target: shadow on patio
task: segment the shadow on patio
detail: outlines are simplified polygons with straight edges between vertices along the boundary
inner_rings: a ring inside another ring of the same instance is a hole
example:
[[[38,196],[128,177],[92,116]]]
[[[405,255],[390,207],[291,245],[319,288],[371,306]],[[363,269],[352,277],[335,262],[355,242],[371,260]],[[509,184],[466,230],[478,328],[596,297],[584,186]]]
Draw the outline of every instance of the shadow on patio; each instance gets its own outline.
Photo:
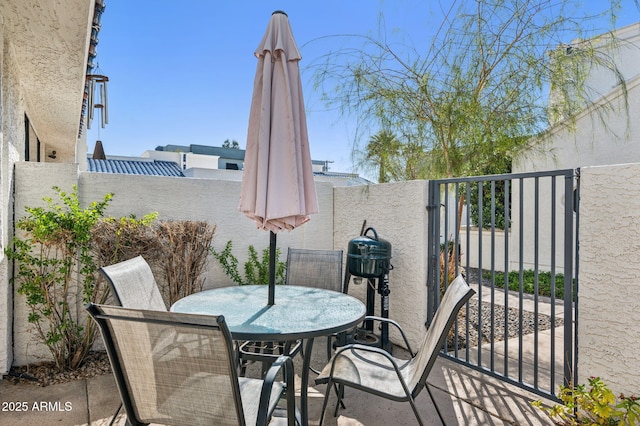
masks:
[[[532,394],[440,357],[429,377],[434,395],[448,425],[552,425],[543,413],[530,406],[529,402],[538,398]],[[108,425],[119,403],[119,398],[114,379],[110,374],[90,379],[45,387],[39,387],[32,384],[12,384],[9,380],[0,382],[0,400],[2,404],[0,423],[40,426],[46,424],[77,425]],[[335,408],[335,393],[330,400],[324,425],[411,425],[417,423],[408,403],[396,403],[348,388],[345,400],[346,408],[339,411],[337,419],[332,415]],[[310,425],[318,425],[325,386],[314,386],[309,390]],[[418,409],[427,423],[436,425],[440,422],[427,394],[423,391],[417,398]],[[317,367],[324,363],[323,339],[317,339],[313,365]],[[26,402],[26,410],[17,411],[8,404],[19,401]],[[253,365],[248,370],[248,375],[259,374],[259,366]],[[275,418],[271,424],[286,424],[286,418]],[[125,425],[125,416],[121,414],[114,424]],[[300,371],[301,363],[300,357],[296,357],[296,370]],[[316,377],[312,373],[311,382]]]

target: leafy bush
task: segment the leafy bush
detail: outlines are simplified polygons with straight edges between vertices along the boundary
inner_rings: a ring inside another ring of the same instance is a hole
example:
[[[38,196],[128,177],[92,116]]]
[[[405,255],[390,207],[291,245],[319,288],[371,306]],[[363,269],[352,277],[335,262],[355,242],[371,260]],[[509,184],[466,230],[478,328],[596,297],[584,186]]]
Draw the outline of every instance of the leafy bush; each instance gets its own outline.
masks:
[[[507,206],[507,216],[505,217],[505,180],[495,181],[494,192],[494,206],[495,210],[492,210],[491,196],[492,194],[490,181],[481,183],[475,182],[470,184],[469,214],[472,222],[476,225],[480,226],[480,211],[482,214],[482,229],[491,229],[492,213],[495,212],[495,222],[494,224],[496,229],[504,229],[510,222],[511,207],[509,198],[509,205]],[[481,173],[487,175],[511,173],[511,159],[507,157],[495,157],[490,161],[488,166],[482,168]],[[481,190],[482,199],[480,197],[479,190]],[[482,202],[480,209],[480,201]]]
[[[14,237],[12,248],[4,249],[8,259],[14,261],[16,270],[11,282],[17,285],[17,292],[25,296],[29,312],[28,320],[51,353],[59,371],[73,370],[81,366],[97,337],[97,326],[81,309],[88,303],[106,303],[110,288],[97,271],[99,267],[119,262],[142,254],[155,269],[161,271],[159,283],[169,304],[181,297],[202,289],[202,273],[205,268],[215,228],[204,222],[174,221],[152,225],[158,213],[151,213],[138,220],[135,216],[119,218],[103,217],[106,208],[114,194],[107,194],[102,201],[91,203],[85,210],[80,207],[76,185],[72,192],[68,194],[57,187],[52,187],[62,203],[55,203],[51,197],[43,198],[48,207],[26,208],[27,215],[16,222],[16,229],[23,231]]]
[[[538,271],[538,295],[551,296],[551,273]],[[535,294],[535,271],[531,270],[523,270],[523,292],[530,294]],[[520,287],[520,271],[510,271],[508,274],[509,290],[515,291],[519,291]],[[564,278],[563,274],[557,273],[555,276],[555,296],[560,299],[564,299]],[[504,272],[499,272],[495,271],[495,286],[499,288],[504,288]],[[482,274],[484,279],[491,279],[491,272],[485,270]]]
[[[154,258],[159,254],[160,245],[152,226],[159,213],[154,212],[146,215],[139,219],[134,215],[119,218],[111,217],[106,217],[99,221],[92,229],[93,248],[92,252],[99,267],[114,264],[141,255],[148,261],[152,263]]]
[[[269,258],[269,246],[262,251],[262,255],[260,258],[255,248],[251,245],[248,247],[249,257],[244,266],[244,278],[239,271],[239,262],[236,256],[232,252],[232,241],[228,241],[221,252],[211,249],[213,255],[220,263],[226,275],[239,285],[260,284],[268,284]],[[280,254],[280,249],[276,247],[276,284],[284,284],[285,280],[286,263],[279,260]]]
[[[80,315],[79,309],[89,302],[104,303],[109,289],[105,284],[96,280],[96,265],[91,254],[91,229],[100,220],[113,194],[107,194],[102,201],[92,203],[85,209],[80,207],[76,185],[69,194],[57,187],[53,187],[62,204],[56,204],[51,197],[44,197],[47,207],[26,208],[27,215],[17,221],[16,228],[24,232],[14,237],[12,248],[6,248],[5,253],[9,259],[16,262],[16,271],[10,282],[18,285],[17,292],[26,297],[26,302],[30,311],[28,319],[50,351],[59,370],[75,369],[81,365],[95,341],[97,330],[95,325],[88,316]]]
[[[215,226],[203,221],[163,221],[156,223],[157,213],[151,213],[138,220],[135,216],[117,218],[109,217],[99,221],[93,229],[93,252],[99,266],[109,265],[142,255],[152,268],[166,304],[169,306],[179,299],[195,292],[202,290],[204,282],[203,274],[208,261],[208,256],[215,230]]]
[[[578,385],[574,387],[560,387],[559,397],[563,404],[557,404],[551,407],[544,406],[540,400],[532,402],[533,406],[543,411],[556,424],[568,426],[581,425],[604,425],[611,426],[636,425],[640,423],[640,404],[635,396],[626,397],[622,393],[617,400],[614,394],[599,377],[591,376],[589,380],[589,389],[584,385]]]

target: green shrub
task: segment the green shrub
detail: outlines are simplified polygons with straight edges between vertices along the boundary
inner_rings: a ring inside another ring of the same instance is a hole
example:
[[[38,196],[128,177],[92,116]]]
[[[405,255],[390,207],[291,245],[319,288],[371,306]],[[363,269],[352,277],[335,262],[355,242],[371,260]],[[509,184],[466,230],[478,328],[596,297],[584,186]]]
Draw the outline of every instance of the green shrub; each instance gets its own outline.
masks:
[[[542,272],[538,271],[538,295],[551,296],[551,287],[552,281],[550,272]],[[535,294],[535,271],[531,270],[522,270],[523,279],[522,288],[524,293]],[[509,290],[516,291],[520,290],[520,271],[510,271],[508,274]],[[564,278],[563,274],[557,273],[555,276],[555,296],[560,299],[564,299]],[[495,286],[499,288],[504,288],[504,272],[494,272],[495,276]],[[491,272],[485,270],[482,274],[484,279],[491,279]]]
[[[496,180],[494,187],[494,210],[492,210],[492,199],[491,181],[470,183],[470,188],[468,204],[469,212],[472,223],[478,226],[480,225],[480,211],[482,214],[482,229],[491,229],[492,213],[494,212],[495,229],[505,229],[505,226],[510,224],[511,206],[511,199],[508,197],[509,203],[506,207],[506,217],[504,204],[505,196],[505,180]],[[511,159],[507,157],[495,157],[490,161],[488,166],[482,168],[480,171],[483,175],[489,175],[511,173]],[[480,200],[482,203],[480,209]]]
[[[15,227],[23,232],[13,238],[12,247],[4,249],[8,259],[15,261],[16,268],[11,282],[17,285],[17,292],[25,296],[29,311],[28,322],[33,324],[40,338],[47,346],[59,370],[75,369],[80,366],[94,343],[97,333],[96,327],[89,317],[77,311],[88,302],[104,303],[108,294],[108,286],[96,280],[96,265],[91,254],[91,229],[100,220],[113,194],[107,194],[102,201],[93,202],[86,208],[80,208],[76,185],[71,193],[63,192],[59,187],[52,187],[62,202],[58,204],[49,197],[44,198],[48,207],[25,208],[27,215],[17,221]]]
[[[228,241],[221,252],[211,249],[213,255],[220,263],[226,275],[239,285],[260,284],[268,284],[269,258],[270,247],[265,248],[262,252],[261,258],[253,245],[248,246],[249,257],[244,266],[244,278],[239,271],[239,262],[236,256],[232,252],[232,241]],[[286,263],[279,260],[280,254],[280,249],[276,247],[276,268],[275,281],[277,285],[284,284],[285,280]]]
[[[635,396],[626,397],[622,393],[617,400],[614,394],[599,377],[591,376],[589,380],[589,389],[584,384],[571,387],[560,386],[559,397],[563,404],[557,404],[551,407],[544,406],[540,400],[532,402],[533,406],[540,409],[556,424],[569,426],[580,425],[600,425],[615,426],[636,425],[640,423],[640,404]]]
[[[171,221],[152,224],[159,214],[151,213],[138,220],[135,216],[116,218],[104,216],[104,211],[114,194],[107,194],[101,202],[93,202],[86,208],[80,208],[76,185],[69,194],[57,187],[53,187],[61,202],[57,203],[50,197],[45,197],[46,207],[26,208],[26,215],[15,223],[17,231],[12,247],[4,249],[8,259],[15,262],[15,271],[11,282],[17,286],[17,292],[25,297],[29,311],[28,320],[51,353],[58,370],[74,370],[82,365],[97,336],[96,324],[81,310],[87,303],[106,303],[110,290],[106,282],[97,272],[97,268],[142,255],[158,272],[159,284],[169,305],[178,299],[201,289],[204,281],[203,275],[215,227],[204,222],[184,221]]]

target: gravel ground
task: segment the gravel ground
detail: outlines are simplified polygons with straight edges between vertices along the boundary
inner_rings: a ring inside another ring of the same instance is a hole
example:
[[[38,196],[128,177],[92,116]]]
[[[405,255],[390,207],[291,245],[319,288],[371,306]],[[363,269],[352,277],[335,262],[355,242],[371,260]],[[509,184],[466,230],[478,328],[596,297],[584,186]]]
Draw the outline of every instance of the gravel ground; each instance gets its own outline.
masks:
[[[89,353],[83,366],[74,371],[58,372],[53,362],[44,362],[18,367],[12,367],[9,374],[3,377],[4,381],[15,383],[28,383],[40,386],[45,386],[73,381],[73,380],[84,379],[100,375],[111,373],[111,369],[106,352],[98,351]]]
[[[505,329],[505,310],[503,306],[496,305],[492,315],[490,303],[483,302],[480,310],[476,295],[470,300],[468,312],[464,307],[459,314],[457,340],[459,349],[466,347],[467,339],[471,346],[477,346],[479,342],[486,343],[491,341],[491,322],[493,317],[494,327],[494,341],[502,341],[505,337],[510,338],[518,336],[520,326],[518,309],[509,308],[507,313],[507,325]],[[93,377],[99,375],[112,373],[109,362],[105,352],[91,352],[83,366],[77,370],[70,372],[59,373],[51,362],[47,362],[12,368],[9,375],[4,376],[4,380],[17,383],[29,383],[39,386],[45,386]],[[523,311],[522,329],[525,335],[535,331],[536,318],[532,312]],[[537,323],[538,331],[546,330],[552,327],[551,318],[546,315],[538,314]],[[448,347],[453,349],[455,332],[452,328],[448,340]],[[562,320],[556,319],[554,325],[558,326],[563,324]],[[467,315],[469,319],[469,330],[467,335],[466,319]],[[477,276],[471,273],[470,277]]]
[[[458,317],[457,340],[459,349],[464,348],[468,339],[470,346],[477,346],[479,342],[486,343],[491,342],[492,318],[493,320],[493,341],[502,341],[506,338],[518,337],[520,326],[525,334],[535,333],[536,317],[533,312],[523,311],[522,320],[522,327],[520,323],[520,311],[515,308],[511,308],[505,313],[504,306],[495,305],[491,313],[491,303],[483,302],[480,308],[475,294],[470,300],[468,312],[463,306]],[[537,327],[538,331],[549,330],[552,325],[551,317],[538,313],[537,320]],[[448,341],[448,347],[454,348],[455,325],[449,334]],[[562,320],[556,318],[553,326],[559,326],[563,324]],[[468,335],[467,337],[467,316],[469,320]],[[507,323],[505,328],[505,314]]]
[[[522,324],[520,324],[520,309],[510,307],[506,313],[504,306],[496,304],[491,312],[492,306],[490,302],[484,302],[479,307],[477,294],[470,299],[468,312],[463,306],[458,317],[457,341],[459,349],[466,347],[467,338],[471,347],[492,341],[492,319],[493,321],[493,341],[501,341],[518,336],[521,328],[523,335],[534,333],[536,328],[536,321],[538,331],[543,331],[564,324],[563,320],[556,318],[554,322],[549,315],[537,314],[537,322],[535,314],[529,311],[522,311]],[[470,268],[465,275],[467,280],[471,284],[477,284],[479,273],[478,269]],[[454,341],[455,332],[453,328],[448,337],[448,345],[451,349],[455,346]],[[491,288],[490,280],[482,279],[482,285]],[[469,319],[468,336],[466,321],[467,315]],[[540,296],[541,300],[549,299],[548,297]],[[496,292],[505,290],[496,288]],[[505,328],[505,314],[507,323]],[[530,294],[524,297],[532,297]]]

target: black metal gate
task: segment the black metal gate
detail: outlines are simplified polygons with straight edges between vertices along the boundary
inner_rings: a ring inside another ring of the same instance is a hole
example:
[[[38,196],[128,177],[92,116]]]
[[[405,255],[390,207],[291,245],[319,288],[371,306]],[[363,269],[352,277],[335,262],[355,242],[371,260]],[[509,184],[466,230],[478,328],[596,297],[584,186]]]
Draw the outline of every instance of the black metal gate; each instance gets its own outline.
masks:
[[[470,284],[477,287],[477,294],[461,311],[441,355],[545,397],[556,399],[559,385],[577,382],[577,305],[579,170],[560,170],[556,171],[433,180],[429,184],[429,230],[428,253],[430,264],[427,282],[429,289],[428,312],[429,324],[448,282],[459,273],[463,273]]]

